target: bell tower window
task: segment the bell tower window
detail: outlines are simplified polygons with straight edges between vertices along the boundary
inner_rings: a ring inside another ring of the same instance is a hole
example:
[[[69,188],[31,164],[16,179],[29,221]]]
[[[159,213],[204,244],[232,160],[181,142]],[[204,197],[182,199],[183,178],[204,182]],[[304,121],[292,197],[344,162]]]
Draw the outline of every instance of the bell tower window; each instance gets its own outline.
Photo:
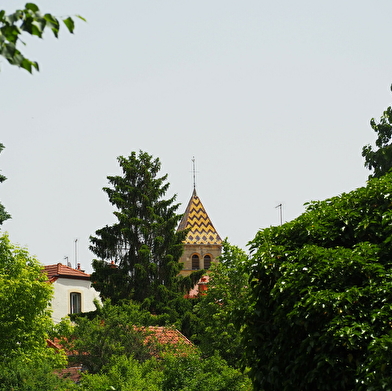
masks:
[[[192,270],[199,270],[200,268],[200,260],[198,255],[197,254],[193,254],[195,255],[192,255]]]
[[[204,258],[204,269],[208,270],[211,266],[211,256],[209,255],[205,255]]]

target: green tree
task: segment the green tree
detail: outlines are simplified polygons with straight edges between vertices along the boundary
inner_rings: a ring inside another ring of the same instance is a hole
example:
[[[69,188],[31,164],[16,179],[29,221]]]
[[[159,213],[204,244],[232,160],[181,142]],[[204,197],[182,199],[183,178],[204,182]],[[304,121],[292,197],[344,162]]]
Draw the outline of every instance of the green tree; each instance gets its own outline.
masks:
[[[376,132],[377,136],[376,142],[375,142],[377,149],[374,150],[371,145],[364,146],[362,150],[362,155],[365,159],[365,167],[373,171],[373,174],[368,177],[371,178],[377,178],[387,173],[392,167],[392,147],[391,143],[392,131],[392,108],[388,107],[383,113],[378,124],[373,117],[370,122],[372,129]]]
[[[66,336],[64,344],[67,350],[75,352],[70,361],[83,364],[86,369],[91,373],[97,373],[110,364],[114,358],[119,356],[132,357],[139,362],[143,362],[150,358],[156,353],[159,348],[145,327],[160,320],[151,315],[148,311],[140,309],[140,305],[129,303],[122,303],[115,305],[111,305],[110,301],[106,301],[103,306],[97,306],[97,311],[91,316],[83,316],[74,318],[74,324],[69,326],[68,329],[62,323],[59,327],[60,333],[59,338]]]
[[[45,372],[40,370],[45,367],[45,371],[63,366],[65,362],[64,356],[47,347],[48,332],[52,326],[50,312],[48,308],[52,294],[52,286],[46,282],[46,276],[42,271],[42,267],[36,259],[28,254],[26,250],[11,244],[7,235],[3,233],[0,237],[0,367],[0,384],[5,385],[25,384],[28,375],[30,384],[39,384],[39,376],[43,376]]]
[[[239,371],[228,366],[226,362],[217,355],[206,359],[202,358],[198,352],[194,351],[193,353],[183,354],[166,353],[163,359],[157,360],[153,358],[141,363],[132,357],[123,356],[114,356],[110,362],[97,374],[83,374],[80,387],[83,390],[103,391],[112,390],[154,391],[250,391],[252,387],[249,379]]]
[[[114,305],[107,300],[102,307],[98,306],[97,310],[93,317],[89,319],[92,314],[76,317],[73,324],[64,321],[58,327],[61,336],[66,336],[64,346],[73,353],[72,362],[82,363],[88,372],[82,375],[80,389],[85,390],[104,391],[112,389],[121,390],[147,390],[151,391],[166,390],[200,391],[241,390],[250,390],[251,386],[249,378],[238,370],[231,367],[216,354],[204,359],[197,348],[179,343],[175,345],[170,343],[165,344],[157,339],[152,331],[146,326],[160,322],[160,316],[152,315],[137,304],[124,302]]]
[[[219,258],[219,263],[212,265],[209,274],[209,287],[206,295],[202,296],[195,309],[195,315],[200,321],[197,334],[192,337],[200,343],[199,346],[204,355],[211,356],[218,352],[220,356],[226,360],[231,367],[240,367],[243,350],[241,336],[235,324],[235,320],[238,316],[245,317],[244,313],[238,314],[238,311],[248,311],[242,304],[249,302],[249,259],[245,252],[237,247],[230,245],[226,239],[223,243],[222,254]]]
[[[238,370],[231,367],[217,354],[203,359],[197,351],[192,354],[184,355],[175,355],[171,354],[166,356],[163,365],[163,372],[162,391],[241,391],[250,391],[252,388],[249,378]]]
[[[0,56],[3,56],[11,65],[15,65],[25,69],[31,73],[34,68],[38,71],[39,69],[38,63],[27,58],[18,49],[20,45],[25,43],[21,40],[22,33],[25,33],[42,38],[45,30],[51,30],[57,39],[60,28],[60,20],[48,13],[42,14],[36,4],[32,3],[26,3],[25,8],[18,10],[6,16],[5,10],[0,10]],[[74,21],[70,16],[62,20],[69,32],[73,34],[74,28]],[[84,20],[84,18],[77,16],[79,18]]]
[[[11,217],[6,211],[3,205],[0,202],[0,225],[6,220],[10,218]],[[6,180],[6,177],[4,175],[0,174],[0,183],[1,183]],[[3,149],[4,149],[4,146],[1,142],[0,144],[0,154]]]
[[[61,391],[80,390],[71,380],[59,377],[54,370],[53,364],[50,360],[38,361],[34,360],[34,356],[30,361],[23,360],[22,362],[19,358],[14,357],[5,361],[0,364],[0,391],[33,391],[37,390],[42,391],[52,391],[54,390]]]
[[[142,363],[131,356],[121,355],[112,357],[111,361],[104,366],[99,373],[95,374],[86,373],[82,377],[80,388],[82,390],[100,391],[117,390],[148,391],[161,391],[162,372],[154,359]]]
[[[176,214],[179,204],[175,204],[175,195],[167,199],[163,198],[168,190],[167,175],[158,176],[161,166],[159,159],[141,151],[138,155],[134,152],[128,157],[119,156],[118,161],[122,171],[122,176],[109,176],[108,181],[113,186],[102,189],[107,193],[110,203],[117,209],[113,212],[118,221],[114,225],[104,227],[96,231],[96,236],[90,238],[91,244],[90,249],[100,258],[93,261],[93,269],[92,280],[97,290],[106,298],[111,298],[115,302],[121,299],[131,299],[144,303],[146,307],[158,310],[159,303],[166,303],[173,297],[173,293],[178,291],[178,275],[182,265],[178,262],[183,250],[182,242],[187,232],[175,232],[181,216]]]
[[[252,263],[250,282],[252,297],[245,305],[251,308],[251,313],[237,322],[244,326],[243,335],[248,365],[252,368],[251,374],[256,390],[377,390],[392,388],[392,357],[389,350],[392,340],[391,328],[392,308],[392,174],[387,174],[379,178],[369,180],[367,186],[325,201],[309,203],[305,213],[293,221],[278,227],[272,227],[260,231],[251,243]]]

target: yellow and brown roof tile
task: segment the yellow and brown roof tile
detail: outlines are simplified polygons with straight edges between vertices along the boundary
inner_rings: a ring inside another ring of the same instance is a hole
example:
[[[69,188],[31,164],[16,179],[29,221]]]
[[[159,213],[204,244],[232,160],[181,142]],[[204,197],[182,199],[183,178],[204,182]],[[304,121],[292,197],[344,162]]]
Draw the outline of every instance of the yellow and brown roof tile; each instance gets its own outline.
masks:
[[[213,225],[199,198],[194,190],[185,212],[179,225],[178,230],[190,229],[184,242],[186,244],[221,245],[222,241],[219,235]]]

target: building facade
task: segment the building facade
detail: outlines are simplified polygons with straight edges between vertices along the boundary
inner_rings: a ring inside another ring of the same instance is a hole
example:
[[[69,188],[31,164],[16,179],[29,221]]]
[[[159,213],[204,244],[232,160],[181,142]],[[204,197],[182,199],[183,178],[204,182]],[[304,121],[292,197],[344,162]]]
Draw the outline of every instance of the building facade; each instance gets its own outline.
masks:
[[[44,266],[44,272],[47,274],[49,282],[53,284],[54,290],[54,294],[51,302],[52,316],[53,322],[58,323],[63,318],[70,314],[84,312],[95,311],[94,299],[100,301],[99,293],[93,288],[90,279],[90,274],[84,273],[80,268],[76,269],[59,263],[57,264]]]

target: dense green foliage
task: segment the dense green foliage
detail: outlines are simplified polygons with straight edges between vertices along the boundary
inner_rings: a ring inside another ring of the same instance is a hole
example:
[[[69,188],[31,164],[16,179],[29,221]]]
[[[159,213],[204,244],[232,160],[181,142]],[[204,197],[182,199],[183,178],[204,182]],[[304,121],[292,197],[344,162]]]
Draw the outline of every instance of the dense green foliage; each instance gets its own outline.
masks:
[[[108,176],[110,186],[103,189],[108,195],[110,203],[117,209],[113,212],[118,221],[114,225],[104,227],[96,231],[96,237],[90,237],[91,244],[90,249],[100,258],[93,261],[94,272],[91,277],[95,287],[104,298],[110,298],[115,302],[122,299],[132,299],[139,302],[144,303],[145,307],[160,312],[163,305],[173,298],[173,292],[177,293],[179,289],[178,284],[179,280],[177,276],[182,266],[178,261],[183,251],[182,243],[187,232],[175,232],[181,216],[175,213],[180,205],[174,203],[175,195],[168,199],[163,198],[168,190],[167,175],[158,177],[161,166],[159,159],[141,151],[138,155],[134,152],[127,158],[120,156],[118,161],[122,171],[122,176]]]
[[[106,301],[103,306],[98,306],[96,311],[91,318],[87,317],[76,317],[73,324],[67,331],[65,327],[60,327],[60,337],[66,336],[67,338],[64,344],[67,350],[74,352],[71,361],[83,364],[86,369],[91,373],[96,373],[109,364],[114,358],[119,356],[132,357],[140,362],[142,362],[152,357],[159,349],[153,338],[147,338],[149,335],[144,326],[155,324],[159,321],[159,317],[154,317],[147,311],[141,310],[139,305],[130,303],[123,303],[116,305],[111,305],[109,301]]]
[[[25,69],[31,73],[34,67],[38,72],[39,68],[38,63],[30,60],[23,55],[18,48],[20,45],[25,43],[21,39],[21,35],[25,33],[42,38],[45,30],[51,30],[55,37],[58,37],[60,26],[60,21],[50,13],[42,14],[36,4],[30,3],[26,3],[25,8],[20,10],[16,10],[14,13],[7,15],[4,10],[0,10],[0,56],[3,56],[11,65],[15,65]],[[70,16],[62,20],[69,32],[73,33],[74,29],[74,21]],[[77,17],[84,20],[82,17],[78,16]]]
[[[46,339],[49,330],[53,327],[48,307],[52,292],[52,287],[47,282],[47,277],[42,271],[42,267],[35,258],[29,255],[27,251],[11,244],[7,236],[3,234],[0,238],[0,384],[0,390],[49,389],[39,386],[50,378],[54,368],[59,368],[65,364],[65,359],[63,355],[48,348]]]
[[[250,391],[252,388],[248,377],[238,370],[228,366],[226,362],[217,355],[202,359],[196,351],[195,353],[186,355],[167,355],[164,362],[162,386],[162,391],[238,391]]]
[[[162,373],[159,369],[156,360],[152,359],[142,363],[132,357],[121,355],[119,356],[113,356],[112,360],[97,374],[84,374],[78,389],[82,390],[97,391],[119,390],[128,391],[161,391]]]
[[[196,307],[195,313],[200,323],[198,326],[197,334],[193,336],[193,339],[199,341],[201,349],[204,355],[211,356],[218,352],[232,367],[240,367],[243,350],[241,338],[239,331],[234,323],[234,318],[244,318],[248,307],[245,304],[249,302],[249,290],[248,286],[249,272],[249,258],[242,250],[224,241],[222,251],[218,264],[213,264],[209,274],[209,287],[206,295],[202,296]]]
[[[83,390],[100,391],[114,390],[135,391],[248,391],[252,389],[249,379],[239,371],[228,366],[223,359],[216,356],[204,360],[195,350],[193,354],[181,355],[166,353],[163,360],[151,359],[142,363],[131,357],[121,356],[116,356],[96,375],[87,374],[83,375],[79,389]]]
[[[40,361],[41,360],[35,361],[33,356],[30,361],[22,360],[19,358],[13,358],[1,363],[0,368],[0,391],[48,391],[59,390],[69,391],[77,388],[71,380],[59,378],[53,369],[53,364],[50,360]]]
[[[64,321],[57,327],[61,337],[66,335],[67,339],[64,344],[67,349],[73,352],[72,362],[81,363],[87,371],[83,375],[78,389],[85,390],[104,391],[113,389],[117,390],[132,391],[144,390],[149,391],[211,391],[242,390],[247,391],[251,389],[250,379],[238,370],[228,366],[226,362],[216,354],[207,358],[203,358],[196,347],[185,344],[180,341],[176,344],[171,343],[161,344],[154,333],[145,326],[154,324],[160,321],[160,316],[151,315],[148,311],[142,310],[139,305],[123,302],[112,306],[107,300],[102,307],[98,306],[97,311],[92,315],[75,318],[75,323],[71,324]]]
[[[368,177],[371,178],[377,178],[387,173],[392,167],[392,147],[391,143],[392,131],[392,108],[388,107],[384,112],[380,119],[380,123],[376,123],[375,118],[371,119],[370,123],[372,128],[377,133],[376,145],[377,149],[375,150],[369,145],[363,146],[362,155],[365,159],[365,167],[373,171],[373,174]]]
[[[0,202],[0,225],[6,220],[10,218],[11,217],[6,211],[3,205]],[[0,183],[7,179],[6,178],[4,175],[0,174]],[[4,145],[0,143],[0,154],[3,149],[4,149]]]
[[[26,250],[11,244],[7,235],[3,234],[0,238],[0,344],[1,348],[0,355],[0,360],[16,356],[28,359],[33,355],[47,356],[46,341],[47,332],[51,327],[51,320],[48,306],[52,293],[52,287],[46,281],[47,277],[42,271],[42,267],[36,259],[30,256]]]
[[[257,390],[371,390],[390,389],[392,385],[392,361],[389,352],[392,340],[391,330],[392,306],[392,173],[379,178],[370,180],[366,187],[323,201],[310,203],[305,213],[293,221],[278,227],[272,227],[259,231],[252,242],[253,264],[251,271],[252,315],[243,318],[244,325],[243,334],[248,363],[252,368],[251,375]]]

